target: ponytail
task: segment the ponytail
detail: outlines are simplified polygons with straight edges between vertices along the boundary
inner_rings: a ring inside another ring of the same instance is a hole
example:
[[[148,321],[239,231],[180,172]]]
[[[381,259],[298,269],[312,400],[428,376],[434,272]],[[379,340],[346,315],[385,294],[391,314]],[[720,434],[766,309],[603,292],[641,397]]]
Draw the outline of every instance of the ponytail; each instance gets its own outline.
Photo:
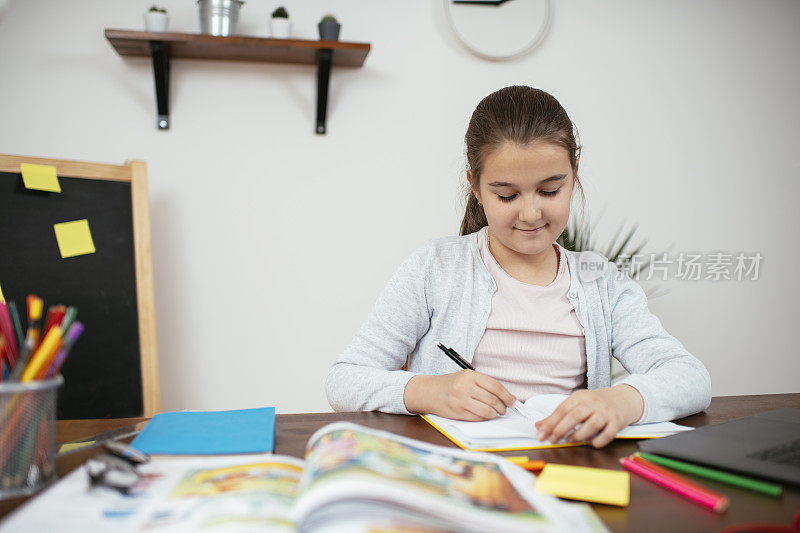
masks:
[[[470,189],[468,195],[466,208],[460,231],[460,235],[467,235],[475,232],[488,225],[485,213],[482,206],[478,203],[477,199]]]

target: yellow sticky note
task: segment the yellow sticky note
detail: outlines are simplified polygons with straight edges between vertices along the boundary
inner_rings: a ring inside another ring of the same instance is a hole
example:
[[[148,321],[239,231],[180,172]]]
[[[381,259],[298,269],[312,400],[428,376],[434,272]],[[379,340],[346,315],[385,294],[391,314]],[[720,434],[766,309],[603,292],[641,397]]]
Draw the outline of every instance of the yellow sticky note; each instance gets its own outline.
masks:
[[[80,255],[95,253],[95,248],[87,219],[74,221],[56,224],[54,226],[57,241],[62,258],[67,258]]]
[[[47,165],[41,165],[21,163],[21,172],[24,184],[26,188],[30,189],[53,192],[61,192],[60,186],[56,172],[56,167]]]
[[[556,464],[547,464],[538,477],[536,486],[539,492],[570,499],[623,506],[627,506],[629,502],[629,473],[624,471]]]
[[[87,441],[83,442],[79,442],[67,443],[61,445],[57,453],[62,453],[86,447],[94,443],[96,441]]]

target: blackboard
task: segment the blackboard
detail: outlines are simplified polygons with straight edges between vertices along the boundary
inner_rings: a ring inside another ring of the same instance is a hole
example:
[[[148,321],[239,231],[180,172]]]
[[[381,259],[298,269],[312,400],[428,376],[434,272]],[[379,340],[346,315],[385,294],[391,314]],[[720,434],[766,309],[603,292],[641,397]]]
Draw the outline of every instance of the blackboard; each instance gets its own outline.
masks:
[[[15,301],[21,310],[27,294],[33,293],[45,299],[45,307],[57,304],[74,305],[78,310],[78,319],[87,327],[62,369],[65,384],[58,393],[58,419],[134,417],[153,414],[156,409],[150,396],[146,405],[145,377],[152,378],[152,361],[143,361],[142,343],[148,343],[147,358],[154,356],[154,331],[142,336],[139,305],[142,301],[137,280],[137,247],[149,251],[149,221],[146,247],[134,233],[134,179],[124,179],[125,167],[105,165],[90,165],[95,174],[109,167],[114,175],[121,172],[122,180],[105,177],[71,177],[57,164],[61,193],[28,190],[24,187],[18,165],[2,163],[3,158],[19,156],[0,156],[0,285],[7,301]],[[88,219],[96,253],[62,259],[56,240],[53,224]],[[145,301],[152,303],[152,280],[149,287],[144,287]],[[145,323],[152,323],[152,309],[149,310]],[[25,162],[43,164],[35,158],[25,158]],[[75,172],[85,176],[93,172]]]

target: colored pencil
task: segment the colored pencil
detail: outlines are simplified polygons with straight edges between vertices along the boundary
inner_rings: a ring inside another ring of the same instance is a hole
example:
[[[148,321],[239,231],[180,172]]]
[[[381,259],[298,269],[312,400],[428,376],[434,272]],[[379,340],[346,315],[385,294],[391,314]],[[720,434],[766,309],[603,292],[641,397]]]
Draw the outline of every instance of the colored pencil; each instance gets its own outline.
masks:
[[[40,339],[40,324],[43,307],[43,301],[35,295],[30,295],[27,297],[28,315],[28,323],[27,336],[33,339],[33,348],[34,352],[38,347]]]
[[[0,362],[4,363],[4,368],[8,368],[10,365],[8,361],[9,356],[7,352],[5,334],[0,330]]]
[[[32,379],[35,380],[41,380],[45,378],[46,374],[63,345],[63,338],[59,338],[56,342],[51,351],[46,357],[40,368],[36,373]]]
[[[42,322],[42,336],[45,336],[49,328],[53,323],[55,311],[55,306],[50,306],[44,314],[44,318]]]
[[[24,335],[21,323],[19,312],[15,302],[11,301],[8,304],[8,308],[14,330],[19,348],[20,352],[22,350],[22,346],[24,342]]]
[[[62,332],[60,326],[53,326],[38,348],[32,356],[26,368],[23,372],[20,381],[24,383],[33,380],[39,372],[50,360],[57,350],[62,338]]]
[[[3,331],[0,331],[0,359],[4,364],[6,380],[10,374],[10,369],[14,368],[17,364],[11,362],[11,358],[12,358],[6,335]]]
[[[664,476],[645,466],[626,457],[619,460],[623,467],[690,500],[718,513],[724,512],[728,506],[727,498],[714,498],[710,497],[704,492],[699,492],[669,477]]]
[[[704,493],[711,499],[725,500],[725,507],[729,506],[728,498],[707,488],[697,484],[687,478],[651,462],[642,457],[637,453],[628,457],[633,461],[642,465],[664,476],[691,488],[700,493]]]
[[[6,302],[0,302],[0,332],[2,332],[5,337],[5,342],[6,362],[9,368],[13,368],[17,358],[18,353],[16,337]]]
[[[66,310],[64,317],[60,324],[63,331],[67,331],[72,324],[75,320],[77,316],[77,310],[74,306],[69,306]]]
[[[44,376],[45,380],[51,378],[58,374],[73,346],[84,330],[84,325],[80,322],[74,322],[67,333],[61,348],[55,356],[52,361]]]
[[[767,495],[774,497],[779,497],[782,492],[782,486],[731,473],[697,465],[660,456],[647,453],[640,453],[640,456],[649,461],[658,465],[674,470],[724,483]]]
[[[42,335],[45,336],[52,326],[56,325],[60,325],[64,317],[67,308],[63,305],[58,305],[56,306],[51,306],[48,310]]]

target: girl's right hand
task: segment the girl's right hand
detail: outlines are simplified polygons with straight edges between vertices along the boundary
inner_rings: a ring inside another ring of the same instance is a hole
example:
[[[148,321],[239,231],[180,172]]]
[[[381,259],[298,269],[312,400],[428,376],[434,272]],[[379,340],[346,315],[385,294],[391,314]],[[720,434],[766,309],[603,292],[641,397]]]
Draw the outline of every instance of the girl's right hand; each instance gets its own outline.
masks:
[[[439,375],[417,375],[408,380],[404,393],[404,400],[407,410],[413,413],[429,413],[452,419],[472,421],[487,420],[505,414],[507,407],[512,407],[517,399],[497,380],[473,370],[463,370],[455,373]]]

